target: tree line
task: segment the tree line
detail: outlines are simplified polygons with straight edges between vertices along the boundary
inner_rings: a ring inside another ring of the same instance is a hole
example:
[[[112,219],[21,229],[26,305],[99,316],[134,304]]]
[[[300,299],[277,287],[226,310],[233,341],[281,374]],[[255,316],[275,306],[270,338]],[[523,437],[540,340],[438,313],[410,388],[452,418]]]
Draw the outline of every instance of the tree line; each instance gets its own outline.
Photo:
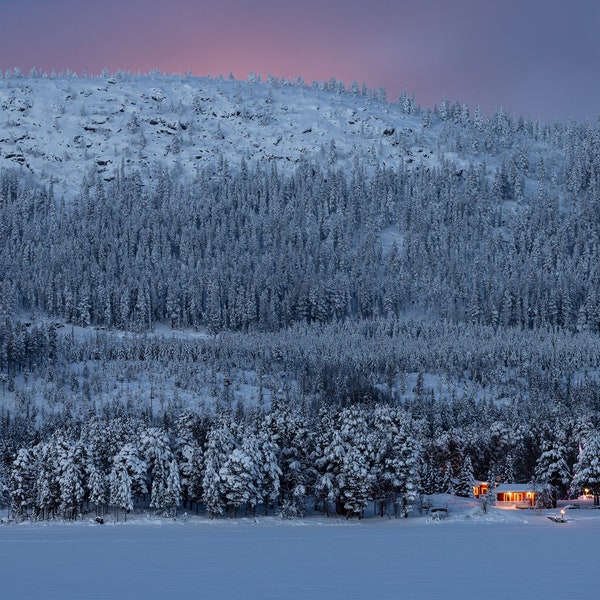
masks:
[[[424,423],[412,418],[404,409],[389,405],[353,405],[339,410],[323,407],[313,419],[281,398],[267,411],[255,410],[239,420],[227,410],[211,417],[190,411],[183,412],[170,427],[153,426],[132,417],[87,421],[77,430],[58,430],[33,444],[19,448],[14,459],[4,466],[0,481],[5,503],[10,503],[13,519],[81,518],[86,512],[126,519],[130,511],[153,509],[158,515],[174,517],[183,510],[205,511],[210,517],[256,514],[256,510],[277,511],[284,517],[301,517],[309,510],[360,518],[371,503],[378,515],[407,516],[422,496],[443,492],[472,498],[475,475],[468,440],[453,429],[440,439],[428,439]],[[598,458],[600,439],[597,429],[587,427],[574,465],[569,465],[569,441],[562,430],[544,441],[533,472],[533,482],[555,485],[561,492],[582,493],[585,487],[600,497]],[[520,450],[506,423],[495,422],[491,429],[497,462],[491,464],[486,481],[515,481],[513,455]]]

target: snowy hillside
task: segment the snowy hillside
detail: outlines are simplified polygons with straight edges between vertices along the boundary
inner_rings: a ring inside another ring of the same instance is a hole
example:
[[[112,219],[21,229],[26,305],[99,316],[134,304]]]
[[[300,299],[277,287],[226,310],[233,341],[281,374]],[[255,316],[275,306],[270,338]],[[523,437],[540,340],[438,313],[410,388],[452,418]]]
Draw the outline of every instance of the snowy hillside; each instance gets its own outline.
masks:
[[[231,165],[239,165],[243,158],[250,165],[259,162],[275,163],[281,169],[289,171],[302,159],[317,159],[326,166],[350,168],[355,157],[368,169],[377,165],[396,167],[403,162],[410,168],[438,163],[449,148],[440,143],[441,125],[433,126],[417,111],[412,100],[405,97],[400,103],[387,104],[370,90],[341,91],[337,83],[307,85],[273,80],[265,83],[180,76],[147,75],[134,76],[126,74],[113,77],[78,78],[72,77],[0,77],[0,168],[20,166],[47,184],[51,177],[55,184],[55,193],[69,197],[79,189],[83,176],[96,173],[109,182],[120,165],[138,169],[149,177],[157,167],[180,167],[184,176],[193,175],[197,168],[217,163],[223,156]]]
[[[370,501],[386,509],[412,506],[420,494],[447,493],[454,479],[552,482],[563,496],[590,487],[600,499],[599,476],[590,469],[599,458],[600,272],[597,267],[600,232],[600,124],[540,123],[498,112],[490,116],[446,100],[432,111],[419,108],[408,95],[389,105],[382,94],[330,82],[312,85],[153,75],[92,78],[12,76],[0,80],[0,504],[10,502],[17,518],[75,518],[84,510],[151,510],[168,515],[194,503],[215,516],[272,505],[291,517],[317,505],[326,513],[360,515]]]

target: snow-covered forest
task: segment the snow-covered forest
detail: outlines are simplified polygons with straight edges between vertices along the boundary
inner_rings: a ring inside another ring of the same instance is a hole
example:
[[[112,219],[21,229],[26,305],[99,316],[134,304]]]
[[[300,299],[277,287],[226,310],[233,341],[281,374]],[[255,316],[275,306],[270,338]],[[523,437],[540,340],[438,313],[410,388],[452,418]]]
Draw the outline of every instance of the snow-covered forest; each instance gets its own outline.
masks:
[[[249,81],[118,74],[97,79],[10,74],[0,80],[0,292],[0,500],[19,518],[77,517],[84,509],[121,514],[140,506],[170,515],[185,507],[217,515],[266,510],[293,516],[314,509],[358,516],[373,501],[381,514],[406,514],[422,494],[450,491],[468,495],[470,479],[553,483],[563,494],[589,487],[600,496],[600,382],[600,312],[598,259],[600,232],[600,124],[543,123],[498,112],[490,116],[444,100],[433,111],[420,108],[408,94],[388,104],[384,92],[330,82]]]

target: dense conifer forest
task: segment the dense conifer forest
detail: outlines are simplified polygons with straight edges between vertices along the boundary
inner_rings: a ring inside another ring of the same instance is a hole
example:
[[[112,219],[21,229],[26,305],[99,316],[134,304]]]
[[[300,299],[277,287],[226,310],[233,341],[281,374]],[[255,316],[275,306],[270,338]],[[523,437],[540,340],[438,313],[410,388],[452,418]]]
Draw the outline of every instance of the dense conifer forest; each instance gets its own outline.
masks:
[[[275,510],[290,517],[312,509],[360,516],[371,502],[378,514],[406,515],[422,495],[450,491],[468,495],[470,479],[552,483],[562,495],[589,487],[598,495],[600,323],[598,252],[600,235],[600,127],[596,124],[543,124],[497,112],[488,118],[445,100],[433,111],[419,108],[407,95],[385,108],[419,123],[420,130],[384,129],[373,154],[334,139],[291,166],[232,154],[183,176],[177,165],[157,167],[150,178],[143,169],[121,163],[109,178],[91,169],[72,199],[56,194],[54,186],[10,167],[0,171],[0,500],[9,505],[15,518],[76,518],[88,509],[124,516],[135,507],[173,516],[182,510],[203,510],[215,517]],[[362,97],[357,88],[345,92],[336,82],[313,87],[291,86],[319,98]],[[386,94],[363,91],[364,102],[382,107]],[[430,142],[435,130],[436,160],[421,156]],[[395,162],[379,160],[391,147],[400,154]],[[277,94],[285,94],[278,81],[269,83]]]

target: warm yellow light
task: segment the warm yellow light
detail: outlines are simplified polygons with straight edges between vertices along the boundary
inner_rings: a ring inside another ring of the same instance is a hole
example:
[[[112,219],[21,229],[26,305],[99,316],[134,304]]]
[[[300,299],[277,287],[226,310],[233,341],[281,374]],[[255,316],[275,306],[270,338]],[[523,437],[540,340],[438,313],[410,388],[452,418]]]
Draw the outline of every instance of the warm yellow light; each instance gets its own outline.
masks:
[[[589,494],[589,489],[587,488],[585,488],[584,491],[586,495]]]

